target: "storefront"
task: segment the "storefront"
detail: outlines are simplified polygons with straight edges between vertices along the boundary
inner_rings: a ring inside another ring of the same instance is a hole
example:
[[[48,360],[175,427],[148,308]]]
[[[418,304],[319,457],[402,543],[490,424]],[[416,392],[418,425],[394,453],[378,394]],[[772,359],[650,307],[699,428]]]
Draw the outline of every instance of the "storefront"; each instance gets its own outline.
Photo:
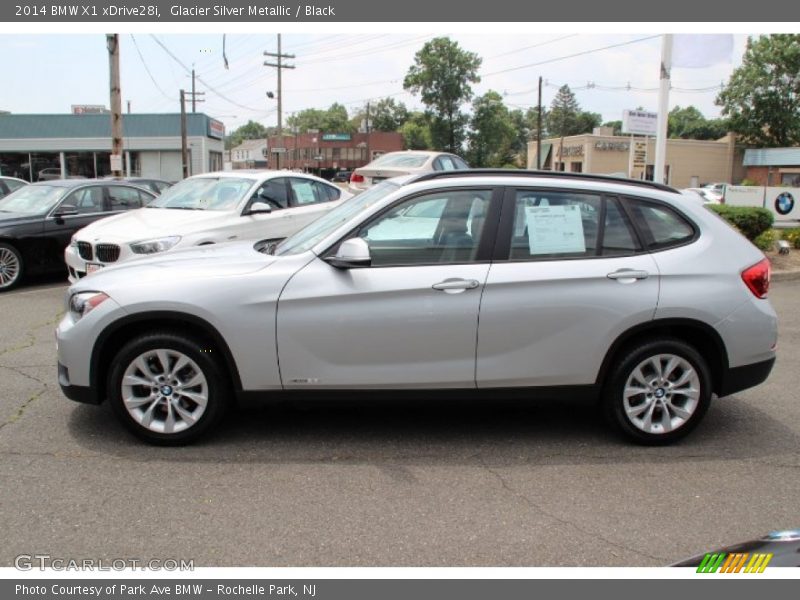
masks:
[[[69,177],[102,177],[110,174],[111,122],[109,114],[28,115],[0,114],[0,174],[22,178],[31,182]],[[125,175],[147,177],[175,181],[182,178],[180,114],[124,114],[123,119],[123,166]],[[187,141],[190,159],[190,175],[223,169],[223,148],[224,124],[201,113],[187,114]]]
[[[746,176],[750,183],[765,186],[787,186],[800,187],[800,147],[790,147],[788,148],[773,148],[749,149],[745,151],[744,160],[744,165],[747,169]]]
[[[541,165],[543,169],[582,173],[605,174],[652,180],[654,172],[655,138],[611,135],[607,128],[597,128],[594,133],[560,138],[550,138],[541,142],[542,156]],[[731,134],[720,140],[715,141],[672,139],[667,140],[665,181],[677,188],[693,187],[714,182],[737,183],[746,176],[742,165],[743,151],[735,142],[735,136]],[[528,142],[528,168],[536,169],[536,142]]]

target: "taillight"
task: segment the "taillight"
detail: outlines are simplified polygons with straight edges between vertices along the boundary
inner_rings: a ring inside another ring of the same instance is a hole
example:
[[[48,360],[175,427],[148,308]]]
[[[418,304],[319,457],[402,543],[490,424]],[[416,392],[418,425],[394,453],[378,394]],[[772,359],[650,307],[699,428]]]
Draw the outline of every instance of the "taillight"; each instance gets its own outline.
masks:
[[[352,183],[363,183],[364,181],[364,176],[360,174],[354,172],[351,174],[350,181]]]
[[[765,258],[758,263],[744,270],[741,275],[744,282],[753,294],[758,298],[763,299],[767,297],[770,282],[771,268],[769,260]]]

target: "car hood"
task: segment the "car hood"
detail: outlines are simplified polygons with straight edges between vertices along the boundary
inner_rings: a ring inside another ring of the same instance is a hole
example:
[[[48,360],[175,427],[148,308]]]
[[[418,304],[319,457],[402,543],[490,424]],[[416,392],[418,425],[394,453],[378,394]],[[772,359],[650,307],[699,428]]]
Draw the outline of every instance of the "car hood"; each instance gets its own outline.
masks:
[[[220,219],[230,215],[231,211],[191,210],[147,208],[141,208],[100,220],[82,229],[76,237],[83,241],[128,242],[145,239],[151,239],[167,235],[184,234],[219,225]]]
[[[276,261],[276,257],[254,251],[252,242],[232,242],[169,252],[169,255],[142,259],[104,268],[83,278],[71,288],[72,292],[94,290],[106,291],[119,286],[159,286],[167,282],[192,280],[203,281],[244,275],[264,269]]]

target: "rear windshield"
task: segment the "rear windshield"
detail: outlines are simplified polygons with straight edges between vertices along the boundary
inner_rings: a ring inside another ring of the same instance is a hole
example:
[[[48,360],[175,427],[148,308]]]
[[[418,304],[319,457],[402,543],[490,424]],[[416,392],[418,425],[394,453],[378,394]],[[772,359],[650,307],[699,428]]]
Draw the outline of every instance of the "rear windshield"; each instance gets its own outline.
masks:
[[[415,168],[423,166],[430,156],[423,154],[387,154],[380,157],[373,162],[371,166],[392,167],[396,167]]]

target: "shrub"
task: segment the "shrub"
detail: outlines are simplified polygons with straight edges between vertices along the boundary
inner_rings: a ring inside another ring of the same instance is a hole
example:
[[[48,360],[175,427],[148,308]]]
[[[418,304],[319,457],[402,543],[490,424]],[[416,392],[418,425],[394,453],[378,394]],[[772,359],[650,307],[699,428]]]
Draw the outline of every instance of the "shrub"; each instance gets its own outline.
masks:
[[[774,249],[775,243],[779,237],[778,231],[770,229],[757,236],[753,241],[754,245],[763,251],[768,251]]]
[[[769,210],[758,207],[745,207],[722,205],[706,205],[712,210],[716,212],[735,227],[752,242],[761,234],[771,229],[774,221],[774,216]]]
[[[783,229],[782,238],[790,243],[795,249],[800,249],[800,228],[793,228],[784,230]]]

